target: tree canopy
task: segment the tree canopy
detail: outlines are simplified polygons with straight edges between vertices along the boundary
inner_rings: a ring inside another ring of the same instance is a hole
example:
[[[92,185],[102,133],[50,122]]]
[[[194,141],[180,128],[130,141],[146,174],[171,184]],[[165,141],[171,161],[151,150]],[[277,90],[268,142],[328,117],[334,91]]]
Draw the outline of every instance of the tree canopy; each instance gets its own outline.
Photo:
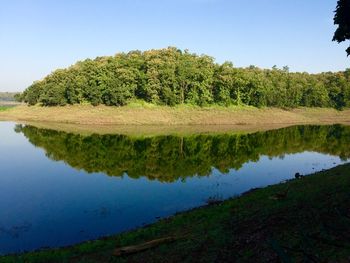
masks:
[[[350,0],[338,0],[334,18],[334,24],[338,25],[338,27],[335,32],[334,34],[333,41],[337,41],[339,43],[350,39]],[[348,47],[346,51],[348,56],[350,55],[350,47]]]
[[[94,105],[101,104],[119,106],[125,105],[136,99],[156,104],[173,106],[179,104],[189,104],[203,106],[214,104],[223,105],[250,105],[258,107],[270,106],[277,107],[296,107],[300,106],[313,107],[333,107],[338,109],[350,106],[350,69],[344,72],[312,74],[304,73],[290,73],[288,67],[267,69],[263,69],[253,66],[246,68],[235,68],[231,62],[226,62],[222,64],[215,63],[214,58],[206,55],[199,55],[178,49],[174,47],[169,47],[164,49],[144,51],[133,51],[126,53],[119,53],[114,56],[98,57],[94,60],[88,59],[80,61],[68,68],[56,70],[41,80],[35,82],[23,92],[21,99],[31,105],[39,104],[46,106],[87,103]]]

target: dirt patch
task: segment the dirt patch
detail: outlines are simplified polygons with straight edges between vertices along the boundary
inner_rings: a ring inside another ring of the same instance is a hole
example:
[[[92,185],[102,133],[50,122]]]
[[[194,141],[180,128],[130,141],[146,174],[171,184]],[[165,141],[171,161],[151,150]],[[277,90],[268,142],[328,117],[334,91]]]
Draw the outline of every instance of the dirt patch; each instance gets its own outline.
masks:
[[[22,105],[6,111],[0,112],[0,120],[6,120],[26,122],[54,123],[75,124],[89,126],[99,126],[126,125],[143,126],[147,125],[154,126],[234,126],[262,126],[266,127],[273,126],[285,126],[297,124],[333,124],[337,123],[350,124],[350,110],[338,111],[334,109],[322,108],[302,108],[287,110],[272,108],[266,108],[260,109],[252,107],[209,107],[205,108],[195,107],[171,107],[161,106],[134,108],[130,107],[116,107],[83,105],[79,105],[59,107],[54,107],[26,106]]]

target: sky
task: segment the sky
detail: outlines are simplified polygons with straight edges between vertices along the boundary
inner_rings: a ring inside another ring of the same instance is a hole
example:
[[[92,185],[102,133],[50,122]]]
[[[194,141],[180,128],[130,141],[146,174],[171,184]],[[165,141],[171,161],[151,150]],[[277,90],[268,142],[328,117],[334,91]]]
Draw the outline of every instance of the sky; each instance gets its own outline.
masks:
[[[345,52],[348,43],[339,44],[331,41],[336,26],[332,23],[337,0],[153,0],[8,0],[0,0],[0,91],[22,91],[36,80],[40,80],[55,69],[68,67],[79,60],[134,50],[144,50],[162,48],[173,46],[199,54],[206,54],[215,58],[217,62],[231,61],[237,68],[252,65],[264,68],[270,68],[275,65],[281,68],[286,65],[293,71],[306,71],[312,73],[343,70],[350,67],[350,61]]]

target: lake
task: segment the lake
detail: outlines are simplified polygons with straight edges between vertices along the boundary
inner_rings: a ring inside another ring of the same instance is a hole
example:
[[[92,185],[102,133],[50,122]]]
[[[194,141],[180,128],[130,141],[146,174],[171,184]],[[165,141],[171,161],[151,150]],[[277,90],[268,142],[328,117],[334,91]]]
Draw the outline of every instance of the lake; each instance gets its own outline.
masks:
[[[278,183],[294,177],[295,173],[307,174],[336,166],[350,160],[350,127],[338,125],[328,126],[297,126],[268,131],[246,134],[232,131],[221,134],[164,135],[160,136],[130,136],[118,134],[100,135],[83,135],[39,128],[7,122],[0,122],[0,254],[4,254],[34,250],[39,248],[65,246],[136,228],[179,212],[203,205],[212,200],[220,200],[239,195],[250,189]]]

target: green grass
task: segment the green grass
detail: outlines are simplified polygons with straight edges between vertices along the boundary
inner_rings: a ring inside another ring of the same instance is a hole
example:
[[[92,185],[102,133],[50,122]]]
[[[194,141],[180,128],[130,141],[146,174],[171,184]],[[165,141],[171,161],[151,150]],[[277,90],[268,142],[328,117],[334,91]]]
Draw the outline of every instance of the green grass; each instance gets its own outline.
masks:
[[[149,103],[143,100],[134,99],[127,102],[129,103],[125,106],[124,107],[132,109],[149,108],[156,108],[160,106],[150,103]]]
[[[62,107],[50,107],[30,106],[22,105],[16,106],[13,110],[0,112],[0,120],[33,122],[48,123],[56,123],[104,126],[108,125],[113,126],[131,125],[165,126],[192,126],[196,125],[223,126],[234,125],[238,126],[247,125],[264,126],[268,127],[272,125],[320,124],[333,124],[337,123],[350,124],[350,109],[339,112],[334,109],[327,109],[301,108],[289,110],[285,110],[274,108],[257,108],[245,106],[228,106],[230,107],[218,106],[202,107],[185,104],[174,107],[155,105],[138,101],[133,101],[127,106],[121,107],[105,106],[101,105],[94,107],[90,105],[69,105]],[[94,133],[99,129],[92,128]]]
[[[234,110],[232,111],[239,110],[248,110],[253,109],[251,110],[257,109],[256,107],[247,105],[229,105],[211,104],[206,106],[202,106],[186,103],[182,104],[178,104],[174,106],[159,105],[151,103],[145,102],[147,101],[134,99],[129,101],[128,101],[127,105],[122,107],[125,107],[123,108],[136,109],[144,109],[142,108],[151,109],[159,109],[161,110],[165,108],[181,110],[200,110],[204,109],[211,110],[211,109],[216,110]]]
[[[218,204],[195,209],[160,221],[152,225],[118,235],[62,249],[46,250],[20,255],[0,257],[0,262],[258,262],[331,262],[348,262],[350,253],[350,191],[350,163],[300,179],[290,181],[286,183],[252,191],[238,198],[231,199]],[[174,235],[182,238],[173,243],[164,244],[144,252],[122,257],[116,257],[112,255],[114,248],[139,244],[150,240]],[[285,190],[289,189],[288,194],[284,197]],[[281,199],[275,199],[282,194]]]
[[[0,106],[0,111],[4,111],[8,110],[12,108],[11,106]]]

